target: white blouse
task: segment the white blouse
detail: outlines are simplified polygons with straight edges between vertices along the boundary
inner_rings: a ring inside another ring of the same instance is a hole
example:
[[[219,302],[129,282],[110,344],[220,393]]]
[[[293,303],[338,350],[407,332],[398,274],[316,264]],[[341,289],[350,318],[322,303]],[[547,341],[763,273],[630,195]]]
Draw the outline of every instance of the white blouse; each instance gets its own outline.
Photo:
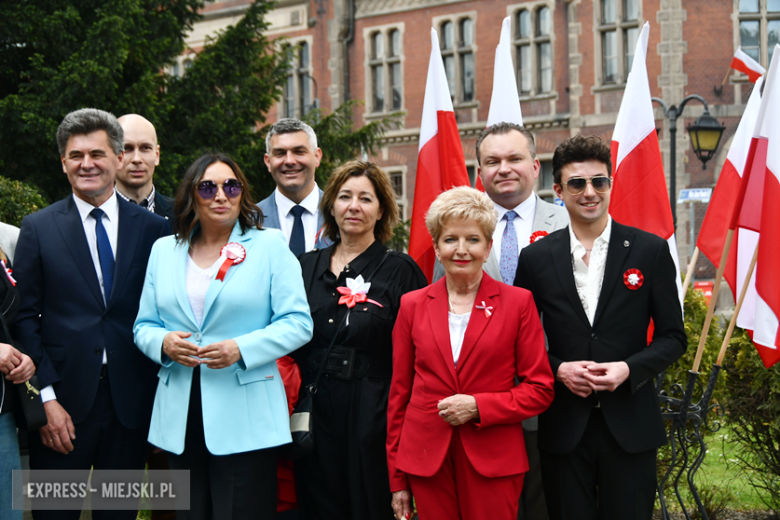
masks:
[[[219,267],[224,260],[222,257],[218,258],[213,265],[205,269],[198,266],[188,254],[186,269],[186,289],[189,302],[198,326],[202,325],[206,294],[208,290],[210,283],[214,280]]]
[[[456,367],[462,347],[465,334],[471,314],[471,312],[463,314],[455,314],[450,311],[448,320],[450,337],[454,363]]]

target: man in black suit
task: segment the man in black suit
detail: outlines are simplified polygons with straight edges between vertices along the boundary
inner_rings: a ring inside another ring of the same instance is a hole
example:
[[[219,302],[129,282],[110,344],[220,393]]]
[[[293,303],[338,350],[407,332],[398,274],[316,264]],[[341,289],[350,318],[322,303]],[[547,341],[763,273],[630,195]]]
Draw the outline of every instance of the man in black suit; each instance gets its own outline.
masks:
[[[652,379],[684,353],[687,345],[676,281],[677,274],[665,239],[613,221],[608,213],[611,187],[610,148],[598,138],[577,136],[560,143],[553,156],[554,189],[569,213],[571,225],[525,248],[520,255],[515,285],[531,290],[542,318],[549,345],[549,359],[556,378],[555,398],[551,407],[539,417],[539,437],[543,482],[551,520],[651,519],[656,489],[655,461],[657,448],[667,440]],[[655,327],[652,342],[647,345],[647,330],[652,318]]]
[[[116,173],[116,190],[119,196],[130,202],[138,204],[152,212],[167,219],[173,219],[173,206],[174,200],[159,193],[154,186],[153,179],[154,171],[160,160],[160,147],[158,143],[155,127],[145,118],[136,114],[128,114],[117,118],[124,132],[124,154],[122,166]]]
[[[113,114],[94,109],[83,109],[68,114],[58,128],[57,138],[63,169],[72,187],[73,195],[24,218],[16,251],[15,274],[22,302],[16,320],[16,334],[37,366],[48,423],[29,439],[30,469],[143,469],[158,367],[134,346],[132,328],[137,313],[148,259],[154,240],[170,233],[166,220],[116,196],[114,189],[115,175],[123,160],[123,131]],[[34,511],[34,518],[78,519],[79,511]],[[93,519],[135,518],[135,511],[94,511]]]

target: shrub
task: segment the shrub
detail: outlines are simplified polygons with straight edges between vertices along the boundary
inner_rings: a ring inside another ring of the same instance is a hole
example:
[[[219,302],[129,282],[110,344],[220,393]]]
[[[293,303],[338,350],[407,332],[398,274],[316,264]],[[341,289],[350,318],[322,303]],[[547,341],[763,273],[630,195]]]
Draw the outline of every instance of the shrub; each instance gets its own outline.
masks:
[[[47,204],[39,192],[37,188],[15,180],[10,180],[4,177],[0,176],[0,221],[9,224],[19,227],[24,216],[39,210],[47,206]]]

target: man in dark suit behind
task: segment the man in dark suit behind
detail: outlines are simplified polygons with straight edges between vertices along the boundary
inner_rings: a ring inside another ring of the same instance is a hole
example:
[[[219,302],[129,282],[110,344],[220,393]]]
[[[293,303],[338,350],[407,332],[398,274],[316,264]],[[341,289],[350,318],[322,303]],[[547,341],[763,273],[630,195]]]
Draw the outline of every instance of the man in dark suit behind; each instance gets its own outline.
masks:
[[[114,189],[115,174],[123,159],[123,132],[114,115],[95,109],[82,109],[67,115],[58,129],[57,138],[63,169],[72,187],[73,195],[23,219],[16,254],[15,274],[22,299],[16,322],[16,335],[36,364],[49,424],[30,436],[30,469],[144,469],[147,435],[155,390],[157,367],[134,346],[132,328],[136,316],[150,249],[157,238],[170,234],[166,220],[116,196]],[[34,518],[78,519],[79,511],[34,511]],[[135,511],[93,511],[93,519],[136,518]]]
[[[531,290],[542,318],[549,345],[549,358],[556,382],[554,403],[539,419],[539,443],[544,488],[551,520],[651,519],[656,489],[655,461],[657,448],[667,440],[652,379],[684,353],[687,345],[676,281],[677,274],[665,239],[615,222],[608,214],[611,185],[610,149],[599,138],[576,136],[560,143],[553,157],[554,188],[569,212],[571,226],[553,233],[522,250],[514,284]],[[647,329],[652,317],[655,329],[652,342],[647,345]]]
[[[161,194],[154,185],[153,181],[154,171],[160,160],[160,149],[155,128],[152,123],[142,116],[135,114],[127,114],[117,118],[124,132],[124,154],[122,164],[116,175],[116,190],[118,195],[127,201],[144,207],[150,211],[167,219],[172,219],[174,212],[173,206],[174,200]]]

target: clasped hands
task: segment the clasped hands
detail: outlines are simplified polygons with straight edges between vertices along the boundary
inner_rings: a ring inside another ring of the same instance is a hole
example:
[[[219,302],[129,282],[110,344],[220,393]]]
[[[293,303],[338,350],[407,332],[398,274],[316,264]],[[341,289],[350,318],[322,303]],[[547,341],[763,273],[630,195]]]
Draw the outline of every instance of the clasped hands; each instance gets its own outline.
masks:
[[[575,361],[573,362],[564,362],[559,366],[556,378],[563,383],[576,395],[585,398],[595,391],[613,391],[625,381],[630,376],[630,369],[625,361],[598,363],[591,361]]]
[[[16,384],[20,384],[26,382],[34,375],[36,368],[30,357],[22,353],[11,345],[4,343],[0,343],[0,371],[5,375],[6,379]]]
[[[200,347],[186,340],[193,334],[188,332],[178,331],[169,332],[164,338],[162,348],[164,353],[174,361],[188,367],[193,367],[203,364],[213,369],[219,369],[231,366],[241,358],[241,354],[237,344],[233,339],[228,339]]]
[[[471,395],[455,394],[439,401],[438,406],[439,411],[437,415],[452,426],[459,426],[468,422],[479,418],[479,412],[475,398]]]

